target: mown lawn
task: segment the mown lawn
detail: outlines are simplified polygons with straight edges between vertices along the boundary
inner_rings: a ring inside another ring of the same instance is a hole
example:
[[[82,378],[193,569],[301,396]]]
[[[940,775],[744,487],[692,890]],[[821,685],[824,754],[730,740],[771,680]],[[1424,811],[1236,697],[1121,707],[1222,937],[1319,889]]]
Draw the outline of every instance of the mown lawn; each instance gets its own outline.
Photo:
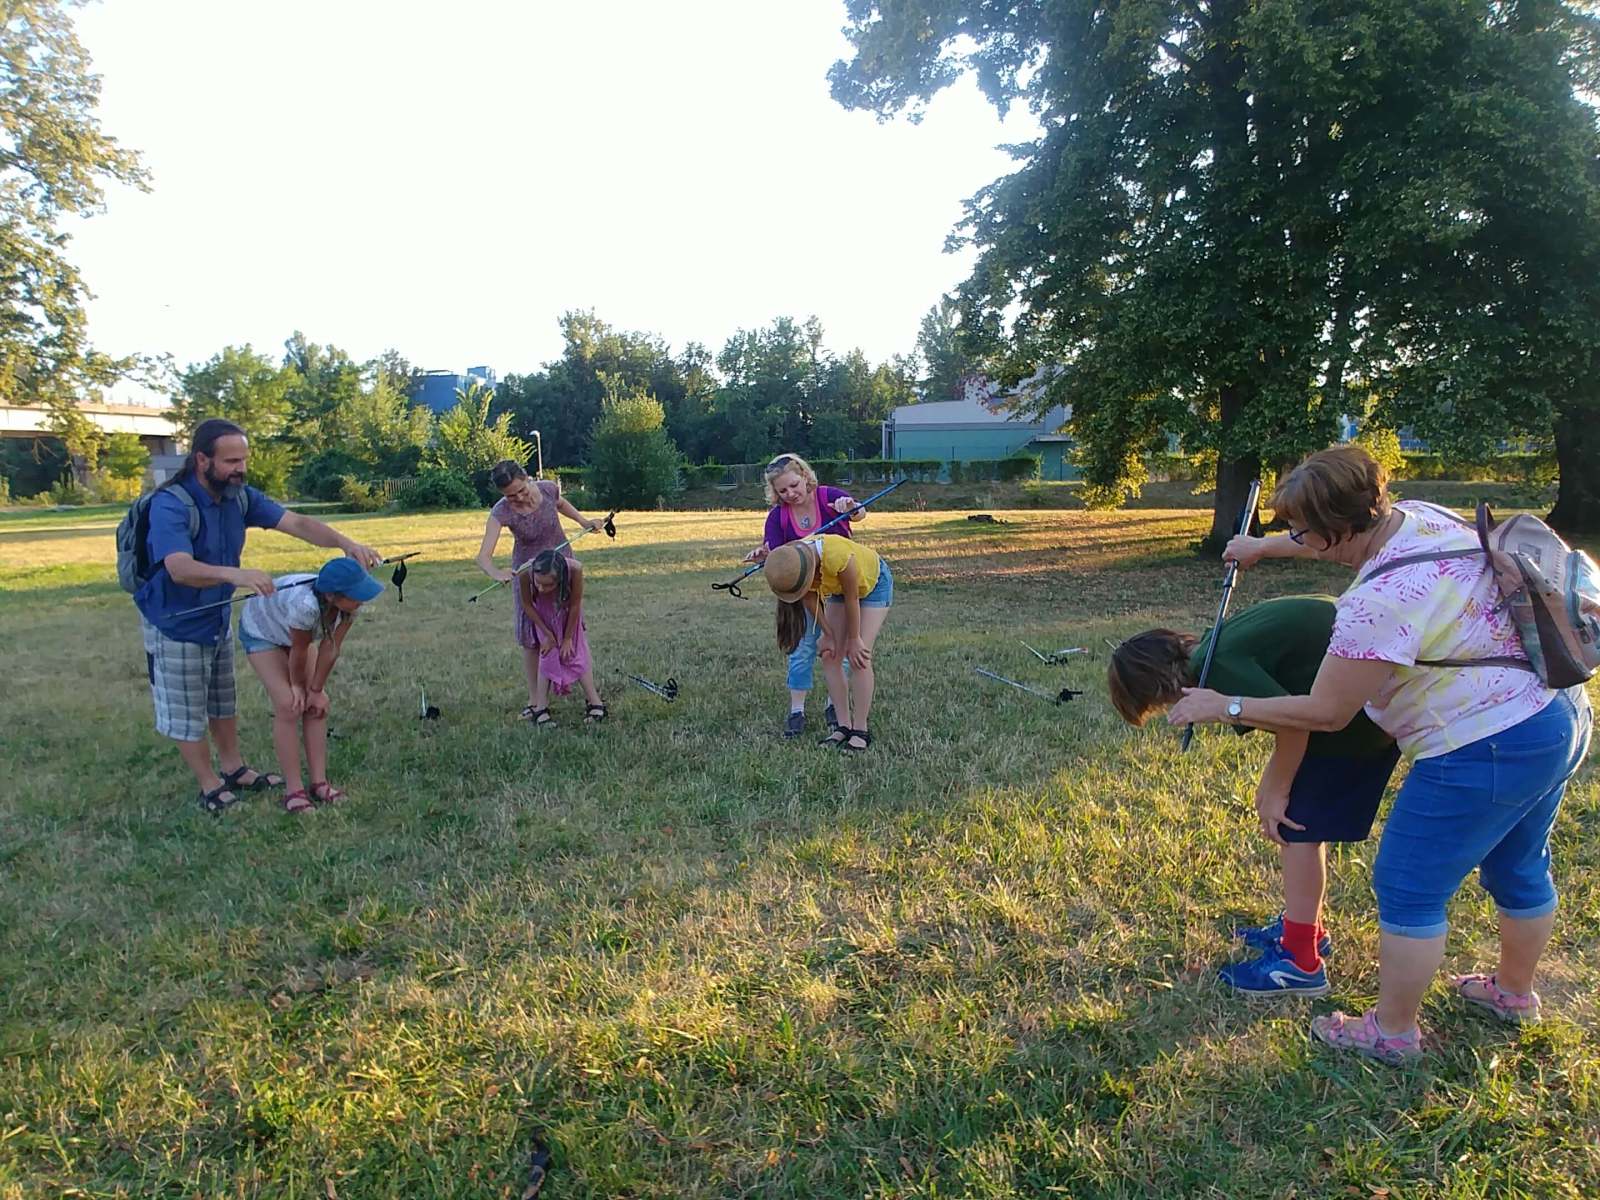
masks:
[[[1406,1072],[1332,1058],[1307,1044],[1308,1003],[1248,1006],[1212,986],[1234,922],[1274,911],[1274,861],[1248,816],[1263,740],[1207,735],[1184,757],[1167,728],[1126,731],[1104,703],[1104,641],[1155,623],[1208,624],[1220,571],[1190,555],[1204,512],[1007,512],[996,527],[940,512],[881,514],[861,531],[894,562],[898,602],[880,645],[876,747],[852,761],[776,737],[784,686],[764,587],[743,602],[710,592],[760,531],[759,513],[623,515],[616,543],[586,539],[592,644],[614,720],[585,730],[570,697],[555,731],[529,730],[505,594],[469,607],[481,514],[340,519],[386,551],[420,549],[402,606],[387,595],[361,619],[333,681],[335,778],[353,793],[345,807],[293,821],[258,799],[216,821],[199,814],[175,752],[153,734],[135,613],[112,579],[111,516],[59,516],[0,531],[5,783],[0,791],[0,1196],[516,1197],[535,1135],[554,1150],[548,1197],[1589,1196],[1600,1194],[1600,791],[1591,767],[1568,798],[1556,849],[1565,906],[1543,985],[1550,1021],[1522,1033],[1461,1010],[1437,989],[1424,1012],[1433,1052]],[[1315,1009],[1366,1005],[1377,986],[1368,847],[1353,848],[1333,870],[1334,996]],[[1493,910],[1472,886],[1456,902],[1449,965],[1462,970],[1489,961]],[[1284,566],[1248,576],[1235,603],[1340,585],[1338,572]],[[241,714],[252,760],[271,765],[265,697],[240,660]],[[319,553],[276,535],[253,535],[247,561],[278,571],[316,563]],[[978,680],[975,665],[1090,695],[1060,708]],[[1061,669],[1035,663],[1017,639],[1048,649],[1085,644],[1095,657]],[[683,685],[672,706],[622,682],[627,671]],[[444,719],[416,719],[421,687]]]

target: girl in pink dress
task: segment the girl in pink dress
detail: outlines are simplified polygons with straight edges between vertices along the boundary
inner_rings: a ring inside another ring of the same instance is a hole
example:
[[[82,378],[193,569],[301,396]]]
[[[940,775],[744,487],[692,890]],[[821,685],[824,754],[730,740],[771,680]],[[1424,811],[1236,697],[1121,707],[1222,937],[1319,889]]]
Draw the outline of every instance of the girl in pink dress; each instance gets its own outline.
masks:
[[[581,684],[586,698],[585,723],[604,721],[607,711],[593,680],[592,664],[581,607],[581,582],[575,583],[571,561],[561,551],[545,550],[534,559],[530,570],[519,577],[522,604],[536,630],[540,648],[530,718],[536,726],[547,727],[555,724],[548,707],[548,690],[560,695],[569,693],[574,682]]]

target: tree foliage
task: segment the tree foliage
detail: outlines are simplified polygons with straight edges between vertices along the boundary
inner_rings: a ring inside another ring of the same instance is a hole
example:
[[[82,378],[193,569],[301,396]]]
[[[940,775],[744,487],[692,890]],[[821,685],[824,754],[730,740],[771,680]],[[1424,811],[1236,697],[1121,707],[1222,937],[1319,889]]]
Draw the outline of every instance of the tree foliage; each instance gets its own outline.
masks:
[[[1043,127],[1036,140],[1012,149],[1020,166],[970,200],[961,233],[979,256],[960,293],[963,339],[1007,383],[1050,367],[1027,406],[1071,405],[1088,482],[1112,498],[1136,487],[1142,450],[1164,430],[1220,457],[1212,544],[1228,533],[1249,476],[1330,442],[1355,380],[1371,390],[1387,424],[1407,423],[1458,448],[1481,446],[1516,430],[1550,429],[1553,411],[1575,401],[1600,332],[1591,274],[1558,253],[1576,237],[1596,245],[1595,117],[1574,92],[1595,71],[1595,25],[1584,4],[1442,0],[1029,0],[1004,7],[980,0],[849,0],[852,55],[830,74],[837,100],[884,116],[919,110],[934,93],[970,71],[999,110],[1024,102]]]
[[[222,417],[239,425],[250,439],[253,451],[285,429],[291,412],[289,390],[294,381],[293,372],[247,346],[228,346],[203,364],[192,364],[178,373],[178,390],[174,398],[174,415],[187,441],[195,429],[205,418]]]
[[[107,180],[143,186],[146,179],[136,156],[104,133],[95,115],[101,85],[71,25],[70,0],[8,0],[0,9],[0,265],[0,400],[21,403],[85,396],[95,385],[108,384],[131,365],[94,350],[89,341],[83,304],[88,290],[64,252],[70,237],[60,229],[63,220],[99,212]]]
[[[107,437],[104,459],[104,469],[112,478],[127,480],[142,480],[149,466],[151,455],[137,434],[129,432],[116,432]]]
[[[428,455],[430,465],[455,473],[469,480],[481,498],[487,500],[495,496],[488,479],[490,469],[504,458],[527,464],[532,453],[531,445],[511,432],[511,413],[490,417],[493,390],[476,380],[464,388],[456,389],[457,405],[437,418],[434,441]]]
[[[602,377],[607,392],[593,432],[587,484],[603,504],[611,508],[654,507],[660,499],[672,496],[678,489],[679,454],[665,428],[665,410],[659,401],[636,386],[627,387],[618,380]]]

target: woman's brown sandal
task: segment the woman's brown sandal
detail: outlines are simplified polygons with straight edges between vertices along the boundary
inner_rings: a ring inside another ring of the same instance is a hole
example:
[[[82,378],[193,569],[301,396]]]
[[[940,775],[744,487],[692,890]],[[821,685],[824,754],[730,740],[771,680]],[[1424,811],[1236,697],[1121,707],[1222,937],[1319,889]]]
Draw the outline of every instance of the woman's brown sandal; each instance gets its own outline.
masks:
[[[530,706],[524,710],[524,719],[528,720],[536,727],[553,727],[555,723],[548,706],[537,708]]]
[[[325,780],[311,784],[309,791],[312,801],[318,805],[328,805],[335,804],[345,799],[346,793],[342,790],[335,787]]]
[[[605,704],[587,704],[584,719],[584,723],[597,724],[607,720],[608,711]]]
[[[282,804],[284,812],[291,815],[298,815],[312,810],[313,804],[304,788],[288,792],[282,797]]]

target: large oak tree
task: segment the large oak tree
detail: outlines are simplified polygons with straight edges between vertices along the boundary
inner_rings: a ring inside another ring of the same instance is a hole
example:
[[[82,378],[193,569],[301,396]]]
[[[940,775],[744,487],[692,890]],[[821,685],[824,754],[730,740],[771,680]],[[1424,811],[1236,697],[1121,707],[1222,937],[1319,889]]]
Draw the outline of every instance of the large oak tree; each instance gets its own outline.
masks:
[[[964,335],[1003,380],[1040,379],[1033,405],[1071,404],[1093,497],[1114,504],[1139,484],[1143,452],[1165,431],[1219,455],[1211,547],[1226,538],[1251,476],[1330,442],[1343,412],[1417,430],[1461,451],[1527,432],[1547,437],[1562,415],[1593,410],[1593,349],[1600,341],[1592,259],[1600,239],[1594,112],[1577,98],[1596,66],[1593,6],[1545,0],[847,0],[853,56],[832,68],[833,95],[846,106],[915,118],[933,94],[970,72],[999,110],[1023,102],[1042,125],[1038,138],[1013,150],[1020,166],[970,200],[962,234],[980,253],[961,294]]]

